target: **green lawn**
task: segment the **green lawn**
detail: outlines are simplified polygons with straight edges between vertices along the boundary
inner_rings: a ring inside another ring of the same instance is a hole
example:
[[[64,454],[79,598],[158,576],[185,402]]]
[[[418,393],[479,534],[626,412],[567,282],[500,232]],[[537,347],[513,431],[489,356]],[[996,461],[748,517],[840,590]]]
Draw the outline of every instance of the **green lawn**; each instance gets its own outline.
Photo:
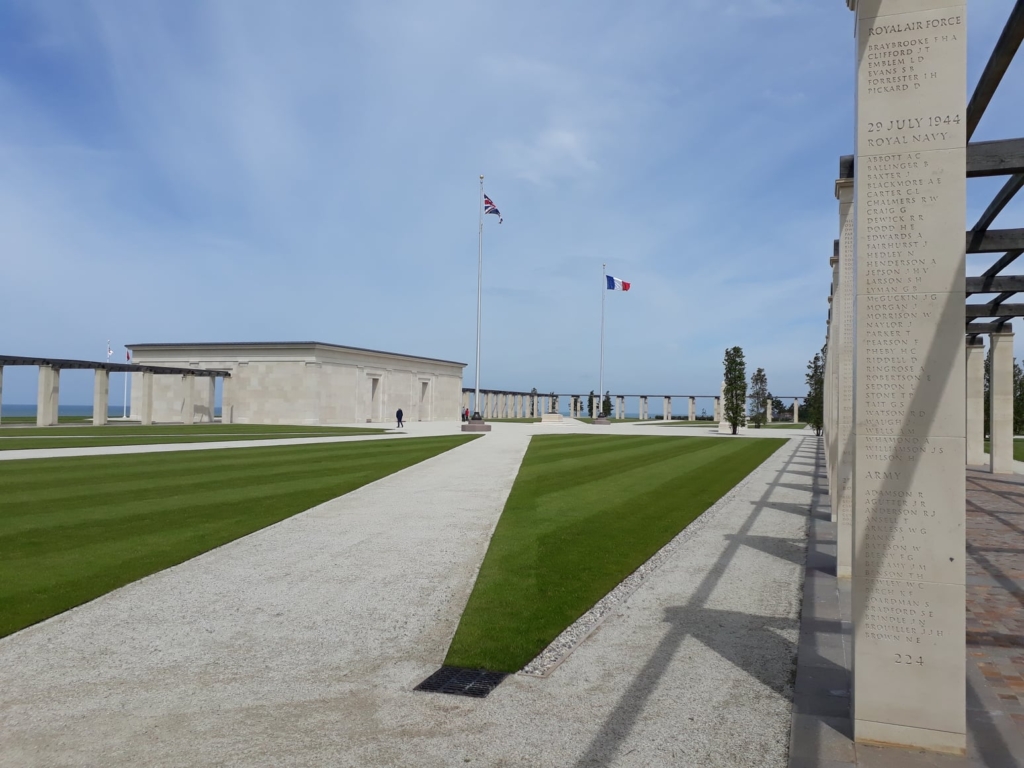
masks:
[[[172,453],[27,460],[0,462],[0,627],[0,638],[155,572],[181,562],[471,440],[476,436],[460,436]]]
[[[673,421],[668,422],[660,421],[653,422],[660,426],[685,427],[685,426],[706,427],[710,426],[715,427],[719,423],[712,421]],[[762,425],[762,429],[802,429],[807,425],[803,423],[792,423],[783,422]],[[755,429],[753,426],[748,424],[749,429]]]
[[[1015,461],[1024,461],[1024,442],[1017,438],[1015,438],[1013,444],[1013,456]],[[990,441],[986,440],[984,444],[984,449],[985,453],[990,453]]]
[[[315,437],[380,434],[386,430],[375,428],[371,429],[338,427],[220,424],[210,424],[147,426],[115,425],[100,427],[15,427],[0,430],[0,450],[111,446],[153,444],[206,442],[303,437]]]
[[[0,413],[0,426],[5,426],[11,424],[20,424],[18,425],[30,424],[34,425],[37,420],[35,416],[8,416]],[[65,416],[58,419],[60,423],[82,423],[91,422],[91,418],[83,416]]]
[[[533,438],[500,519],[445,662],[450,665],[510,672],[519,670],[566,628],[784,443],[782,438],[727,440],[715,438],[590,435],[540,435]]]
[[[718,427],[718,422],[711,420],[696,420],[692,421],[684,420],[673,420],[669,421],[659,420],[649,422],[659,426],[684,427]]]

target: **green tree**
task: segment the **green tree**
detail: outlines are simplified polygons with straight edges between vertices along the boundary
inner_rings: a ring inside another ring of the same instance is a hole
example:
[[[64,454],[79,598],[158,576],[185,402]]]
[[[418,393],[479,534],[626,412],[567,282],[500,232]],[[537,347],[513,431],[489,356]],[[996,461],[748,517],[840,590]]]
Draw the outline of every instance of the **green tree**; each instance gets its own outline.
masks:
[[[773,396],[770,396],[772,410],[773,420],[779,420],[780,417],[788,413],[791,415],[792,410],[785,407],[781,399]]]
[[[532,418],[539,418],[540,414],[537,412],[539,405],[538,391],[535,386],[531,391],[530,405]]]
[[[606,391],[603,399],[602,408],[602,415],[606,417],[610,417],[613,411],[611,398],[610,397],[610,391]]]
[[[751,377],[750,390],[750,423],[760,429],[767,420],[767,409],[770,405],[770,395],[768,391],[766,374],[763,368],[759,367]]]
[[[592,418],[595,416],[594,412],[594,408],[595,392],[591,390],[587,399],[587,410],[588,416]]]
[[[823,411],[824,375],[825,358],[827,354],[827,347],[823,346],[822,350],[814,356],[808,364],[805,378],[808,388],[808,394],[801,412],[804,416],[805,420],[815,431],[816,435],[820,436],[822,432],[824,415]]]
[[[725,379],[724,401],[722,405],[725,419],[731,426],[733,435],[737,434],[738,428],[745,425],[747,388],[745,368],[745,360],[743,351],[738,345],[726,350],[724,359]]]

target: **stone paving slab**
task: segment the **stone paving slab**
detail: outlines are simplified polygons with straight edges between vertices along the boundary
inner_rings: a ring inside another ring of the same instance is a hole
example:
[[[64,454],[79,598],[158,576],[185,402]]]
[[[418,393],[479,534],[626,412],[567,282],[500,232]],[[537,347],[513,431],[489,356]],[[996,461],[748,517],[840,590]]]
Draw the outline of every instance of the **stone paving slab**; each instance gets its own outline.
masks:
[[[813,438],[793,438],[747,478],[737,492],[547,679],[513,675],[484,701],[411,691],[441,663],[532,431],[499,428],[479,439],[0,641],[0,766],[181,766],[185,765],[366,766],[689,766],[786,765],[810,488],[802,467],[814,458]]]
[[[822,457],[816,483],[815,518],[811,527],[798,659],[798,676],[791,735],[790,768],[917,768],[964,768],[968,767],[1011,768],[1024,765],[1024,476],[991,476],[987,471],[967,470],[966,530],[967,548],[967,694],[968,752],[964,758],[910,750],[881,748],[853,743],[849,708],[851,612],[850,582],[835,579],[835,525],[829,522],[829,503]],[[829,675],[810,674],[827,667]]]

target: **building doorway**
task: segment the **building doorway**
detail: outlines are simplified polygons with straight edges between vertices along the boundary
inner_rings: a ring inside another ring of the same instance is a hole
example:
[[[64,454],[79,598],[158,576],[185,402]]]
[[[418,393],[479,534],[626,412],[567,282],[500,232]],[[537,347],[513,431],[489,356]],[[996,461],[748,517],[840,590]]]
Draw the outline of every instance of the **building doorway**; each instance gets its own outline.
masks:
[[[432,420],[430,405],[429,381],[420,381],[419,415],[419,421],[428,421]]]

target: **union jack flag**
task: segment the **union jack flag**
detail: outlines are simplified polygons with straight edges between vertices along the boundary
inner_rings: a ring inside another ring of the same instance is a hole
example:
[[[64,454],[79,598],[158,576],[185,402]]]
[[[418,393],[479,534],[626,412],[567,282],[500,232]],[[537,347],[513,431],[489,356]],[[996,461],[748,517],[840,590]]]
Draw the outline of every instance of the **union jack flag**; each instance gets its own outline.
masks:
[[[484,213],[498,215],[499,217],[499,224],[503,223],[503,219],[498,208],[495,205],[488,196],[484,195]]]

